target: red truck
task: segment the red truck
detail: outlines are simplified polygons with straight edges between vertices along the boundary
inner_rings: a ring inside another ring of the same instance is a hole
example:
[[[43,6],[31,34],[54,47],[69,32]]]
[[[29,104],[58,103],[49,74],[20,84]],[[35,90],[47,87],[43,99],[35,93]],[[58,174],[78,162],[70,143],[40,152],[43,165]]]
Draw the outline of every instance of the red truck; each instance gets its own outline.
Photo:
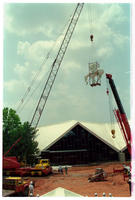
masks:
[[[29,182],[30,182],[29,180],[25,178],[25,179],[21,177],[4,177],[3,180],[3,192],[2,192],[3,194],[1,195],[6,196],[10,196],[16,194],[14,195],[21,196],[28,196],[29,194]]]

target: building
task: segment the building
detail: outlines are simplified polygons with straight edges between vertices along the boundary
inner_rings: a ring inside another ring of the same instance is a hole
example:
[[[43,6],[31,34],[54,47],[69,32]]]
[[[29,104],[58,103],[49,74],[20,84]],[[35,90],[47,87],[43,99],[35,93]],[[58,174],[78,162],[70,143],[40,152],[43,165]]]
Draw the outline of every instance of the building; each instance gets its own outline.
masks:
[[[58,187],[53,190],[41,196],[42,197],[83,197],[83,196],[79,194],[66,189],[61,187]]]
[[[68,164],[72,165],[83,164],[89,164],[98,162],[119,161],[125,161],[125,159],[129,159],[129,153],[128,155],[126,144],[122,134],[117,124],[115,126],[116,137],[112,139],[111,129],[110,125],[106,124],[100,124],[84,122],[80,122],[72,120],[64,123],[48,126],[38,128],[39,130],[37,138],[36,138],[39,144],[40,154],[41,158],[49,158],[52,165],[57,165],[61,164],[63,165]]]

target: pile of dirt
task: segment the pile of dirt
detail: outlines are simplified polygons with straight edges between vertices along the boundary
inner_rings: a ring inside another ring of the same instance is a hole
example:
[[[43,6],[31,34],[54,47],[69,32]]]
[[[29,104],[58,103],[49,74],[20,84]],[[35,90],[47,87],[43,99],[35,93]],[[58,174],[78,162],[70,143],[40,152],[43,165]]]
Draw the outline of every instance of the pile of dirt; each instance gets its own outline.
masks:
[[[114,175],[113,170],[114,168],[118,169],[122,169],[122,164],[120,163],[104,163],[106,164],[102,164],[93,166],[77,166],[71,167],[68,169],[68,173],[66,176],[65,172],[62,174],[58,174],[60,173],[56,172],[49,176],[43,177],[34,177],[32,178],[35,182],[34,197],[38,194],[40,196],[51,191],[52,190],[57,188],[58,187],[62,187],[66,189],[84,196],[92,197],[96,195],[95,194],[96,192],[99,197],[102,197],[104,192],[108,197],[110,192],[111,193],[113,197],[130,197],[129,186],[126,179],[125,181],[122,173],[115,173]],[[107,174],[107,176],[104,181],[96,182],[88,182],[88,176],[95,173],[96,168],[102,168]]]

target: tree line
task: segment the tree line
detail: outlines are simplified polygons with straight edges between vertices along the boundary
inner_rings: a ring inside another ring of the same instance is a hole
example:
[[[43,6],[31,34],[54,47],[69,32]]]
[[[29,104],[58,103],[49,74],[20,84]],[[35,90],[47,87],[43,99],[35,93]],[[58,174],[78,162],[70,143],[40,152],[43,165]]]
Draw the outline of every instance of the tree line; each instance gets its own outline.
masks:
[[[5,107],[3,110],[3,155],[10,149],[13,144],[15,144],[12,149],[8,152],[7,156],[16,156],[19,160],[20,161],[25,160],[27,163],[32,164],[33,160],[35,157],[39,152],[38,146],[38,142],[36,141],[35,140],[37,136],[37,130],[35,130],[35,128],[31,126],[29,122],[26,122],[22,123],[19,116],[18,115],[14,109]],[[19,141],[16,143],[17,140]],[[18,140],[19,139],[20,137],[20,140]]]

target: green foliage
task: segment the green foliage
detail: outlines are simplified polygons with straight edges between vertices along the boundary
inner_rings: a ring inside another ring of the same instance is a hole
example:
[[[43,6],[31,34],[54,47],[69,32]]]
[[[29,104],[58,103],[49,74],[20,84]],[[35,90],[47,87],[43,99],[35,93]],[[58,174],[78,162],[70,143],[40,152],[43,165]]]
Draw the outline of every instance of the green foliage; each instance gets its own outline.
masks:
[[[38,145],[38,144],[35,140],[37,133],[37,131],[28,123],[30,122],[25,122],[22,124],[18,115],[17,115],[15,110],[7,108],[4,108],[3,111],[3,153],[6,153],[15,142],[21,137],[21,139],[12,149],[7,155],[8,156],[15,156],[19,158],[21,160],[26,159],[27,163],[31,163],[30,162],[35,155],[39,152]]]

